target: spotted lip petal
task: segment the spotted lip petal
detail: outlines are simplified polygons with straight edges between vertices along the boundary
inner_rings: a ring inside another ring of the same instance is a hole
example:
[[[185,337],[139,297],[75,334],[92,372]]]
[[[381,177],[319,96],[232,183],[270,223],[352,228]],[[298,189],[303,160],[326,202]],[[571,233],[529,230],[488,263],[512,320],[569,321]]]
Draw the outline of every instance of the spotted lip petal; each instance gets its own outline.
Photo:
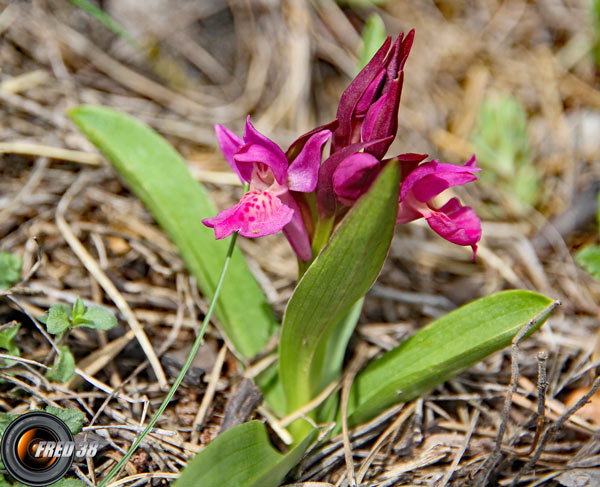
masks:
[[[223,239],[238,231],[240,235],[251,238],[255,238],[273,234],[282,230],[292,219],[294,215],[294,210],[285,204],[277,197],[268,192],[251,192],[245,194],[236,205],[219,213],[216,217],[204,219],[203,223],[207,226],[214,229],[216,239]]]

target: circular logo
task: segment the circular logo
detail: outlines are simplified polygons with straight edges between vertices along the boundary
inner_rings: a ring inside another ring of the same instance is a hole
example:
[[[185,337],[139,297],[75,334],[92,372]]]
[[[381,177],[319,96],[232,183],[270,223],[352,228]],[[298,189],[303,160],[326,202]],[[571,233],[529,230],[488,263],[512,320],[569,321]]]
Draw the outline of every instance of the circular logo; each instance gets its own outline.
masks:
[[[10,475],[23,484],[35,487],[47,486],[61,479],[71,467],[74,457],[73,444],[73,437],[67,425],[56,416],[43,412],[30,412],[19,417],[10,423],[1,439],[0,452],[3,464]]]

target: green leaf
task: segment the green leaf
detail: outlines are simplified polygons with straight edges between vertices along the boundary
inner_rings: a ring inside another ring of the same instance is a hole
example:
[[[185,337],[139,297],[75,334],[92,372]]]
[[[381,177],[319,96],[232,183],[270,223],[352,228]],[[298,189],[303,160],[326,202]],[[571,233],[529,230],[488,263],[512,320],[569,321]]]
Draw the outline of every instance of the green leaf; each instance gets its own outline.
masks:
[[[366,20],[362,33],[362,44],[359,56],[358,69],[360,70],[365,67],[369,61],[383,44],[387,36],[386,29],[382,19],[377,13],[372,13]]]
[[[85,311],[77,325],[80,326],[84,326],[100,330],[108,330],[114,327],[118,324],[116,317],[110,311],[98,306],[90,306]]]
[[[87,484],[86,484],[82,481],[76,478],[64,478],[54,483],[47,487],[87,487]]]
[[[579,250],[575,255],[575,259],[578,264],[582,267],[590,274],[597,279],[600,280],[600,246],[596,245],[589,245]]]
[[[327,345],[333,334],[339,321],[368,290],[377,278],[386,257],[394,231],[397,207],[399,179],[398,162],[392,161],[384,168],[371,188],[346,215],[327,244],[308,269],[298,284],[288,304],[284,318],[280,344],[280,374],[287,401],[288,412],[294,411],[308,402],[319,393],[327,379],[322,373],[328,369],[323,366],[329,360]]]
[[[11,355],[16,356],[20,356],[20,350],[14,341],[21,325],[20,323],[17,323],[1,331],[0,332],[0,348],[4,349]],[[10,366],[15,363],[13,360],[5,359],[3,363],[6,367]]]
[[[72,313],[72,322],[75,326],[77,324],[78,320],[82,317],[85,311],[85,306],[83,300],[78,296],[75,301],[73,306]]]
[[[74,357],[67,346],[63,345],[59,347],[60,352],[52,368],[46,371],[45,375],[49,380],[62,383],[66,382],[72,378],[75,372],[75,368],[76,366]]]
[[[348,412],[349,427],[368,421],[395,403],[412,400],[459,373],[490,354],[509,345],[515,336],[525,325],[536,317],[540,318],[534,326],[531,333],[541,326],[547,316],[557,303],[542,295],[530,291],[513,290],[502,292],[476,300],[451,312],[422,329],[396,347],[368,365],[356,378],[351,389]]]
[[[340,376],[348,343],[356,326],[362,310],[364,298],[361,298],[353,305],[349,311],[338,323],[335,327],[330,338],[323,345],[326,349],[318,352],[327,358],[323,364],[321,374],[321,382],[320,389],[325,387]],[[330,422],[335,418],[338,405],[338,394],[330,396],[317,410],[317,422],[320,423]]]
[[[66,305],[59,303],[50,307],[46,323],[47,331],[52,334],[57,335],[67,330],[71,325],[71,309]]]
[[[2,251],[0,254],[0,290],[4,289],[8,289],[21,280],[22,259],[19,255]]]
[[[85,419],[85,414],[81,411],[77,409],[69,408],[62,408],[51,406],[47,406],[44,411],[55,416],[62,420],[67,426],[73,435],[78,434],[82,429],[83,424]]]
[[[134,47],[139,47],[137,42],[124,27],[107,14],[101,9],[87,0],[70,0],[71,3],[88,13],[107,28],[117,35],[123,38]]]
[[[278,487],[290,470],[300,461],[309,445],[315,440],[317,431],[313,430],[301,443],[285,455],[278,453],[270,443],[264,424],[258,421],[250,421],[228,430],[221,434],[191,460],[183,471],[181,477],[175,482],[174,487],[222,487],[226,486],[247,487]]]
[[[0,413],[0,437],[1,437],[6,429],[12,421],[19,417],[19,415],[12,414],[6,413]]]
[[[0,331],[0,348],[7,350],[11,350],[15,348],[14,340],[17,334],[20,327],[20,323],[17,323],[9,327]]]
[[[79,106],[69,112],[71,118],[81,130],[108,158],[138,197],[142,200],[159,224],[177,246],[182,257],[193,274],[207,299],[213,295],[229,245],[224,240],[216,241],[212,230],[200,223],[203,218],[215,216],[217,212],[203,188],[191,175],[183,160],[171,146],[153,130],[132,118],[109,108],[97,106]],[[272,311],[258,283],[250,272],[240,251],[236,249],[216,307],[217,316],[225,331],[238,352],[245,357],[252,357],[262,350],[277,327]]]

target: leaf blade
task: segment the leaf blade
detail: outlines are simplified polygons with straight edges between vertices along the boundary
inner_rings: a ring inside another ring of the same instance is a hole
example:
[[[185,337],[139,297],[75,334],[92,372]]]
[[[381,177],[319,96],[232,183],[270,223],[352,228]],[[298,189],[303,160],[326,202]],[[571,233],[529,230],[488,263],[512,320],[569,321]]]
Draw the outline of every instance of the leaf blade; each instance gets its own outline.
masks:
[[[278,453],[273,447],[269,441],[265,426],[259,421],[251,421],[237,426],[221,434],[191,460],[180,477],[175,483],[175,487],[193,487],[201,485],[205,487],[221,487],[225,485],[235,485],[239,487],[277,487],[289,471],[298,463],[308,447],[316,436],[316,430],[307,435],[302,442],[285,455]]]
[[[81,315],[82,321],[78,325],[92,328],[100,330],[110,330],[118,324],[116,317],[109,311],[101,307],[92,305],[86,309],[82,316]]]
[[[47,331],[53,335],[57,335],[66,331],[70,326],[71,309],[69,306],[59,303],[52,305],[49,310],[46,322]]]
[[[558,303],[540,294],[529,291],[514,290],[502,292],[476,300],[451,312],[420,330],[395,348],[369,364],[356,378],[350,393],[348,416],[349,427],[367,421],[395,403],[411,400],[462,371],[491,353],[509,345],[516,334],[531,320],[544,313],[544,317],[537,322],[531,332],[540,327],[549,313]]]
[[[397,208],[399,177],[398,163],[392,160],[383,170],[370,189],[354,206],[339,225],[329,243],[310,266],[295,289],[285,312],[280,343],[280,374],[287,400],[288,413],[305,404],[317,394],[322,384],[322,366],[327,349],[324,345],[340,319],[366,292],[377,278],[389,249],[394,230]]]

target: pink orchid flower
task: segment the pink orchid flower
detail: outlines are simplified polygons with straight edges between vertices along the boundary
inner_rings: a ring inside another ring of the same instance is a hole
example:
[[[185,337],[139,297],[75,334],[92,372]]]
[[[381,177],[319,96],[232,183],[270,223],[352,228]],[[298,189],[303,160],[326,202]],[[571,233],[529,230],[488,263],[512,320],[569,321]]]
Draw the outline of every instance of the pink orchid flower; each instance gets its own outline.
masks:
[[[215,126],[216,135],[221,149],[227,161],[242,181],[249,183],[249,190],[236,205],[219,213],[216,217],[202,220],[205,225],[214,229],[216,239],[222,239],[237,231],[243,236],[250,238],[260,237],[283,231],[294,250],[300,259],[307,261],[311,258],[310,240],[294,192],[309,193],[315,190],[322,157],[322,148],[331,135],[331,131],[324,129],[311,135],[291,163],[278,145],[255,129],[248,116],[243,140],[230,130],[220,125]]]
[[[447,240],[458,245],[470,245],[473,249],[473,258],[477,249],[477,243],[481,237],[481,227],[479,219],[471,207],[461,205],[457,198],[453,198],[440,208],[435,208],[430,201],[449,187],[462,185],[478,179],[473,173],[480,171],[476,166],[476,160],[474,156],[462,166],[440,163],[436,160],[424,163],[412,170],[403,181],[400,189],[399,204],[397,223],[405,223],[423,217],[434,231]]]

